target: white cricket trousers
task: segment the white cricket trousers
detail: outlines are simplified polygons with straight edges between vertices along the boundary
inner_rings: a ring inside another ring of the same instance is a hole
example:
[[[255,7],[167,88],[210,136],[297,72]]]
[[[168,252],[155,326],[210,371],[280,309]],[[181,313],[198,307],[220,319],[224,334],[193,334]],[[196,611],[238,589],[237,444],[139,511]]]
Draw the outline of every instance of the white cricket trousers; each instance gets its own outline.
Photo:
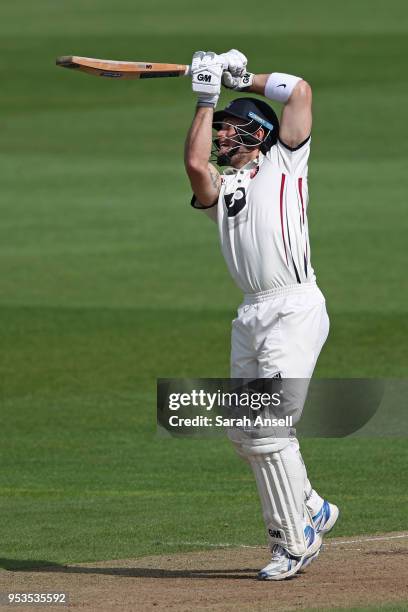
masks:
[[[275,289],[254,294],[245,295],[244,300],[238,309],[238,317],[232,321],[231,355],[231,378],[270,378],[280,374],[282,378],[311,378],[317,359],[327,337],[329,329],[329,319],[327,314],[324,296],[315,283],[304,283]]]
[[[315,283],[290,286],[246,296],[238,311],[238,317],[232,322],[231,378],[270,378],[275,377],[304,379],[304,385],[296,405],[296,421],[300,418],[307,393],[308,381],[311,377],[318,357],[329,331],[329,322],[324,297]],[[309,525],[321,507],[324,499],[312,489],[300,451],[294,428],[288,438],[266,438],[255,440],[238,428],[231,428],[228,434],[239,455],[249,463],[254,473],[260,498],[269,543],[272,548],[274,544],[283,544],[291,554],[301,556],[307,550],[304,532],[305,520]]]

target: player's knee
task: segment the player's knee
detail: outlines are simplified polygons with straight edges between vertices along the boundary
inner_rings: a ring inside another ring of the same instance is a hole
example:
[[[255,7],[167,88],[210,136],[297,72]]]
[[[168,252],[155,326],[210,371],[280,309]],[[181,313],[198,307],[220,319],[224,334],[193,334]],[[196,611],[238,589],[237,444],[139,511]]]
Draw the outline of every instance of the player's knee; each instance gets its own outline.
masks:
[[[233,444],[237,452],[244,460],[248,461],[251,457],[259,455],[268,455],[280,452],[290,444],[290,441],[288,437],[281,438],[267,437],[254,438],[242,430],[237,428],[234,428],[228,431],[228,437]]]

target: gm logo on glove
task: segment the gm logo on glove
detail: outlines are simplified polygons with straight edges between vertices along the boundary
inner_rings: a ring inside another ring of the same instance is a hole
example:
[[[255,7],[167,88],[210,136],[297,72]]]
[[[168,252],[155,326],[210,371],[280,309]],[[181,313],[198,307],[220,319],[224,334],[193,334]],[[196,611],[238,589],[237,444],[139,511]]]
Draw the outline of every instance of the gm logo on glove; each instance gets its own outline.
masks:
[[[211,81],[211,76],[210,74],[200,73],[197,76],[197,80],[200,81],[210,83]]]

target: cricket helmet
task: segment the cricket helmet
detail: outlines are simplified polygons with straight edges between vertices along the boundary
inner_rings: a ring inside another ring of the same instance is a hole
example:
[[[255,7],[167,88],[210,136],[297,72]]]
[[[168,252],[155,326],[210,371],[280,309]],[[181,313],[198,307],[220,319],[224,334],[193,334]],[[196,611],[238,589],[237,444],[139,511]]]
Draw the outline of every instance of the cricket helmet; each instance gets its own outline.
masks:
[[[213,119],[213,129],[220,130],[223,123],[228,123],[228,117],[232,117],[242,119],[243,123],[238,125],[233,125],[236,130],[236,135],[229,139],[238,145],[232,148],[227,155],[218,156],[217,162],[221,165],[228,165],[232,157],[238,150],[241,145],[248,147],[259,147],[262,153],[266,153],[277,141],[279,132],[279,120],[273,109],[265,102],[256,98],[246,97],[234,99],[223,110],[215,111]],[[261,140],[253,135],[260,128],[264,128],[264,136]],[[219,149],[218,140],[216,137],[213,142],[216,150]]]

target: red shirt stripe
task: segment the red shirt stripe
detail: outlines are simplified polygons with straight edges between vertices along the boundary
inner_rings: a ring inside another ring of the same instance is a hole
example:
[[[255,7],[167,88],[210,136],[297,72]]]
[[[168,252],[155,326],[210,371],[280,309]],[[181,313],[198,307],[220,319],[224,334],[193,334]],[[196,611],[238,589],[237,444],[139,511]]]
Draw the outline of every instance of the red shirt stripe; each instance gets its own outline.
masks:
[[[298,179],[298,188],[301,202],[302,210],[302,217],[303,225],[305,220],[304,215],[304,206],[302,188],[302,177],[301,177],[299,178]]]
[[[286,246],[284,229],[283,210],[283,199],[284,191],[286,176],[283,172],[281,177],[280,198],[280,212],[281,226],[282,236],[285,253],[286,261],[288,266],[288,258]]]

